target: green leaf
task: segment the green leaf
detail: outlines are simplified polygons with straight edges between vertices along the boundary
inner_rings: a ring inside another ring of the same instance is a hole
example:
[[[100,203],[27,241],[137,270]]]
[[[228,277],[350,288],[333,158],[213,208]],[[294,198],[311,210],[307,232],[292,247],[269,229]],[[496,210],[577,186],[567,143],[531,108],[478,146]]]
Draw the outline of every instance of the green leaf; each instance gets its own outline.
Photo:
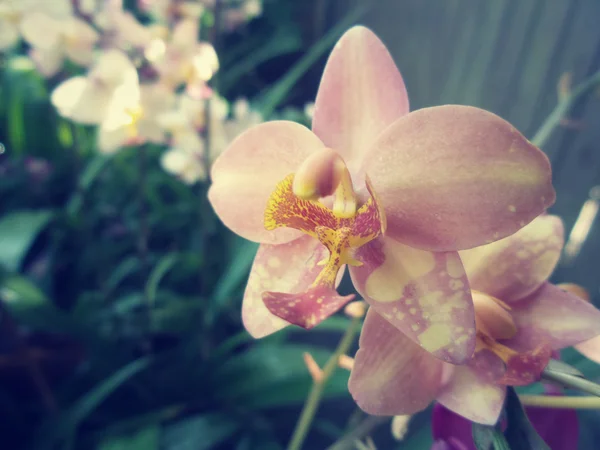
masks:
[[[168,254],[161,258],[151,272],[146,285],[145,290],[148,301],[152,306],[155,302],[157,290],[162,279],[173,267],[177,262],[179,254],[173,253],[172,254]]]
[[[153,360],[151,357],[144,357],[134,361],[121,368],[89,391],[68,409],[57,417],[45,423],[35,441],[34,448],[40,450],[44,450],[53,448],[55,443],[67,439],[75,433],[78,427],[93,411],[122,385],[135,375],[149,367]]]
[[[234,435],[241,427],[241,422],[230,415],[222,413],[210,413],[184,419],[174,423],[164,429],[163,435],[161,441],[161,449],[166,450],[209,450],[215,447]]]
[[[221,91],[225,92],[235,85],[240,78],[253,70],[262,63],[284,54],[291,53],[299,50],[302,42],[299,35],[287,33],[284,29],[271,38],[265,45],[259,47],[250,54],[225,71],[222,75],[219,81]]]
[[[20,154],[22,153],[26,144],[25,133],[25,124],[24,99],[20,89],[15,89],[10,98],[8,108],[8,115],[7,119],[8,131],[8,136],[11,148],[15,153]]]
[[[240,238],[236,238],[236,242],[230,264],[229,264],[220,278],[215,288],[211,302],[204,318],[206,324],[211,325],[218,316],[220,311],[224,310],[229,300],[233,297],[235,292],[247,278],[258,247],[257,244]]]
[[[477,449],[480,450],[511,450],[503,434],[494,427],[476,423],[472,423],[472,430],[473,440]]]
[[[290,70],[266,92],[260,103],[260,111],[263,117],[268,118],[287,96],[298,81],[312,66],[315,62],[333,46],[342,33],[358,20],[371,7],[365,4],[362,4],[352,10],[334,27],[328,32],[300,58]]]
[[[26,255],[37,235],[46,227],[53,216],[53,212],[46,210],[41,210],[37,211],[21,211],[12,213],[3,217],[0,221],[0,247],[2,250],[0,253],[0,264],[10,271],[15,271],[19,270]]]
[[[562,386],[566,388],[574,389],[594,395],[600,396],[600,385],[584,378],[583,374],[580,371],[564,362],[551,359],[542,374],[542,379]]]
[[[25,277],[15,275],[3,279],[0,285],[2,299],[13,317],[18,322],[39,330],[62,332],[72,331],[71,328],[72,321],[67,313],[61,310],[47,297],[43,291]]]
[[[149,426],[129,435],[119,436],[106,438],[99,446],[99,450],[159,450],[159,427],[156,425]]]
[[[232,261],[227,268],[225,272],[220,278],[215,290],[213,297],[214,302],[218,304],[223,302],[229,298],[235,290],[245,279],[248,275],[251,266],[257,251],[258,245],[255,243],[240,239],[232,256]]]
[[[283,344],[275,345],[267,341],[258,343],[244,352],[229,360],[220,367],[214,369],[212,374],[214,382],[217,387],[215,394],[220,401],[231,402],[252,409],[260,409],[301,403],[305,398],[312,381],[304,363],[303,354],[308,351],[315,359],[318,364],[323,365],[332,353],[321,348],[290,344]],[[349,373],[342,369],[338,369],[326,385],[324,397],[328,397],[344,395],[348,394],[347,385]]]
[[[520,402],[518,395],[512,387],[508,387],[505,408],[507,420],[507,427],[504,433],[510,449],[515,450],[550,450],[550,449],[533,427],[528,418]]]
[[[108,162],[112,160],[112,155],[100,154],[93,158],[85,168],[80,178],[78,188],[69,201],[66,207],[66,211],[68,215],[73,216],[77,215],[83,204],[84,196],[90,188],[93,183],[104,170]]]
[[[329,318],[315,327],[312,331],[320,331],[325,332],[332,331],[345,332],[351,323],[350,319],[342,315],[336,315]],[[300,332],[304,331],[303,329],[299,329]]]

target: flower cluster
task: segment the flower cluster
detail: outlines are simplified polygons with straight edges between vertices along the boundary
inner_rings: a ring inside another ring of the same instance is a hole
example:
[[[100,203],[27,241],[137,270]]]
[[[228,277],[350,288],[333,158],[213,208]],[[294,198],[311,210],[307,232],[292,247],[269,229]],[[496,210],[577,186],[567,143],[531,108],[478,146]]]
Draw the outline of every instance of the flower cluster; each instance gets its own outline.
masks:
[[[559,218],[544,214],[555,198],[548,158],[507,122],[490,112],[468,106],[446,105],[409,112],[408,97],[402,77],[383,43],[368,28],[354,27],[340,39],[328,60],[315,102],[312,129],[281,120],[257,125],[244,132],[214,163],[209,198],[217,214],[228,227],[245,238],[260,243],[243,300],[242,316],[246,329],[258,339],[291,324],[311,329],[355,297],[337,293],[337,286],[346,267],[359,294],[369,305],[349,383],[350,392],[361,408],[372,414],[395,415],[414,414],[435,400],[469,420],[489,424],[497,422],[507,386],[523,385],[538,381],[554,350],[582,342],[600,334],[600,312],[582,299],[547,282],[563,248],[562,223]]]
[[[260,115],[251,110],[246,99],[239,100],[231,109],[227,102],[209,87],[208,83],[220,66],[213,45],[200,39],[199,25],[202,15],[210,12],[211,1],[148,0],[140,2],[140,7],[153,15],[154,21],[147,25],[142,24],[133,13],[123,8],[122,0],[98,1],[94,0],[20,1],[5,0],[0,5],[1,34],[0,47],[5,48],[15,45],[20,37],[30,46],[29,55],[43,76],[64,79],[52,92],[51,100],[60,115],[77,123],[98,126],[97,145],[100,152],[111,153],[125,146],[149,143],[166,144],[170,147],[162,157],[163,167],[190,184],[206,178],[208,166],[239,132],[252,125],[262,122]],[[244,13],[231,21],[241,22],[241,17],[252,17],[260,13],[260,2],[250,2],[224,10],[228,15],[243,8]],[[84,68],[87,73],[65,79],[72,65]]]

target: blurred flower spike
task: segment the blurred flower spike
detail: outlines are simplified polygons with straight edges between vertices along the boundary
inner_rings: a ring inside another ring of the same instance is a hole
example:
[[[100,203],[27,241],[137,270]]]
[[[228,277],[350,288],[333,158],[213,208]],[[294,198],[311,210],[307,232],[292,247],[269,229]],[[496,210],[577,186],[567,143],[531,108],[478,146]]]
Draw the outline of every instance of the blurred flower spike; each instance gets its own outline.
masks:
[[[54,38],[56,37],[55,30],[53,25],[54,21],[69,21],[72,17],[73,13],[72,0],[4,0],[0,2],[0,51],[7,50],[18,44],[22,35],[22,27],[27,20],[32,17],[43,17],[41,24],[45,26],[43,30],[38,30],[49,32],[49,39],[44,42],[44,47],[50,47],[56,42]],[[25,23],[25,34],[29,31],[29,26]]]
[[[475,311],[466,274],[457,251],[499,240],[521,229],[553,203],[555,197],[548,158],[504,120],[479,108],[451,105],[422,109],[409,113],[408,96],[402,78],[384,44],[370,30],[359,26],[347,31],[334,48],[326,66],[315,102],[312,130],[288,121],[275,121],[255,126],[236,139],[214,164],[209,199],[223,223],[244,238],[260,243],[245,293],[242,315],[246,329],[258,339],[293,323],[311,329],[354,297],[339,295],[335,290],[347,265],[355,287],[383,323],[442,360],[458,364],[468,361],[476,348]]]
[[[60,8],[42,7],[43,3],[31,0],[31,10],[8,10],[0,3],[0,20],[18,21],[17,31],[31,46],[30,56],[42,74],[49,77],[61,73],[66,59],[87,69],[87,73],[65,79],[52,92],[51,100],[60,115],[77,123],[97,126],[97,147],[101,152],[112,153],[124,147],[153,143],[169,146],[161,160],[164,169],[190,184],[206,179],[210,164],[236,136],[247,128],[263,121],[261,115],[251,110],[248,101],[242,98],[233,105],[231,113],[229,104],[209,87],[208,83],[219,69],[218,57],[211,43],[199,40],[201,16],[209,11],[214,5],[174,0],[144,1],[139,6],[152,13],[156,21],[148,25],[141,24],[133,13],[124,9],[122,0],[85,0]],[[0,37],[0,42],[4,38],[13,42],[13,37]]]
[[[572,409],[553,409],[527,406],[525,410],[533,426],[540,436],[549,446],[553,450],[571,450],[576,448],[579,437],[579,426],[576,411]],[[430,450],[477,450],[472,437],[472,423],[449,410],[441,405],[437,404],[433,407],[432,420],[432,431],[434,443]]]
[[[433,357],[392,326],[373,307],[367,313],[348,387],[360,407],[369,413],[387,415],[412,414],[425,408],[431,401],[436,400],[450,410],[469,420],[485,424],[496,424],[503,404],[507,385],[518,386],[538,381],[554,350],[574,345],[600,335],[600,311],[583,299],[547,282],[561,254],[563,243],[563,228],[561,220],[556,216],[542,215],[513,235],[490,244],[460,252],[475,301],[476,333],[476,349],[473,356],[461,367],[447,364]]]

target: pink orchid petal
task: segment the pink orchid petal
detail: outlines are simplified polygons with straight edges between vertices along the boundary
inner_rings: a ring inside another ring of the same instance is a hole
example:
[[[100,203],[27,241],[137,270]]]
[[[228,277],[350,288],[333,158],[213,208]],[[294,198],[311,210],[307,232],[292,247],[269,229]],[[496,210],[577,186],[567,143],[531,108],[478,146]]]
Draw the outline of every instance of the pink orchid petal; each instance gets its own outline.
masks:
[[[350,271],[355,287],[370,305],[389,322],[436,357],[455,364],[461,364],[472,356],[475,346],[475,320],[474,309],[467,279],[457,252],[442,252],[436,253],[412,248],[388,237],[381,237],[359,249],[356,254],[357,259],[364,264],[359,267],[351,267]]]
[[[517,335],[509,340],[503,341],[503,344],[518,350],[530,350],[547,344],[553,349],[559,349],[577,344],[600,335],[600,311],[588,302],[549,283],[545,283],[542,287],[525,299],[511,305],[514,319],[518,328]]]
[[[263,300],[266,307],[272,314],[290,323],[306,329],[311,329],[336,312],[343,306],[354,298],[354,294],[344,296],[340,296],[335,290],[327,286],[318,285],[298,294],[291,294],[279,292],[267,292],[263,293]]]
[[[591,339],[580,343],[575,345],[575,349],[584,355],[584,356],[593,361],[600,364],[600,336]]]
[[[530,351],[520,352],[509,358],[506,364],[506,371],[504,375],[496,381],[498,384],[514,386],[525,386],[540,380],[541,374],[550,360],[553,351],[549,345],[543,345]]]
[[[437,397],[437,401],[450,410],[474,422],[491,425],[496,423],[501,412],[506,392],[506,388],[493,383],[478,375],[470,366],[455,366],[450,378]]]
[[[559,259],[564,242],[562,221],[558,216],[544,215],[536,218],[529,224],[514,234],[493,243],[459,252],[472,289],[480,291],[509,303],[520,299],[530,294],[542,285],[551,275]]]
[[[254,126],[239,136],[221,155],[214,163],[211,173],[213,183],[209,191],[209,199],[219,218],[232,230],[246,239],[262,243],[275,244],[288,242],[300,236],[301,232],[290,229],[282,229],[267,231],[264,224],[264,214],[268,199],[278,184],[287,176],[296,171],[302,162],[313,152],[323,148],[321,141],[309,130],[301,125],[286,121],[274,121]]]
[[[260,338],[275,332],[290,324],[269,312],[263,301],[263,293],[267,291],[279,291],[293,293],[303,292],[313,283],[323,268],[316,264],[328,255],[328,250],[315,239],[308,236],[304,236],[287,244],[274,245],[264,244],[260,246],[254,261],[243,300],[242,311],[242,317],[245,328],[254,338]]]
[[[371,179],[388,218],[388,234],[408,245],[434,251],[467,249],[506,237],[526,225],[554,202],[555,194],[551,181],[551,168],[547,157],[529,142],[507,122],[492,113],[473,107],[450,105],[418,110],[397,120],[378,137],[365,161],[364,169]]]
[[[504,375],[506,371],[506,366],[502,360],[495,354],[489,350],[484,348],[477,351],[474,355],[472,359],[468,362],[468,366],[477,374],[480,379],[493,383],[494,383]]]
[[[354,364],[349,381],[349,391],[360,408],[369,414],[380,415],[396,415],[413,414],[426,408],[435,397],[441,384],[443,364],[409,339],[371,308],[366,316],[359,342],[359,349],[355,357]]]
[[[504,347],[503,360],[488,348],[478,349],[473,358],[469,363],[469,367],[482,379],[499,385],[522,386],[531,384],[539,380],[542,372],[547,365],[552,355],[552,350],[549,345],[545,344],[531,349],[522,349],[518,352],[514,352],[512,348]],[[497,343],[492,344],[498,349],[502,349],[504,345]]]
[[[328,147],[338,150],[353,172],[359,167],[370,145],[383,130],[396,119],[408,113],[409,109],[408,95],[401,75],[385,46],[373,32],[363,26],[356,26],[345,33],[335,46],[329,58],[320,84],[315,104],[313,123],[312,128]]]

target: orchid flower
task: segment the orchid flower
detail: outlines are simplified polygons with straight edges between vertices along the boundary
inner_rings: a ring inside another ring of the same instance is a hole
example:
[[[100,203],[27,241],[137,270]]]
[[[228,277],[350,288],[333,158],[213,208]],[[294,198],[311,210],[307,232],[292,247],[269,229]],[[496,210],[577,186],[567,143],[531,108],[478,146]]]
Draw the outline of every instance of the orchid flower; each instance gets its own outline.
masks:
[[[111,108],[114,101],[131,102],[128,98],[136,98],[137,94],[138,78],[136,69],[125,54],[117,50],[109,50],[101,55],[95,65],[91,68],[86,76],[76,76],[66,80],[57,86],[52,93],[51,102],[57,109],[60,115],[81,124],[97,125],[102,123]]]
[[[8,49],[12,47],[18,43],[21,35],[20,27],[22,22],[28,15],[36,13],[43,13],[55,19],[66,19],[72,16],[72,9],[71,0],[0,0],[0,51]]]
[[[460,252],[473,295],[476,321],[476,349],[472,358],[461,366],[449,365],[433,357],[395,328],[373,307],[367,313],[349,383],[349,390],[361,408],[370,414],[391,415],[412,414],[423,409],[434,399],[452,411],[472,421],[487,424],[495,424],[502,407],[507,385],[514,386],[526,385],[538,381],[553,351],[579,343],[600,334],[600,311],[584,300],[547,282],[559,258],[563,245],[563,228],[561,220],[556,216],[542,215],[513,235],[490,244]],[[429,295],[441,296],[441,292]]]
[[[247,100],[239,99],[232,106],[232,118],[227,118],[229,107],[226,101],[217,95],[212,96],[209,103],[210,107],[208,130],[209,136],[207,149],[199,133],[206,128],[206,117],[205,106],[207,102],[193,99],[184,94],[180,98],[178,109],[161,115],[160,120],[161,125],[171,133],[171,147],[162,157],[161,164],[165,170],[178,176],[186,183],[191,184],[205,179],[208,171],[207,164],[211,165],[224,149],[243,131],[251,126],[262,122],[262,117],[255,111],[251,110]]]
[[[232,30],[253,19],[260,16],[262,13],[262,0],[244,0],[236,7],[228,7],[224,13],[224,25],[227,30]]]
[[[172,86],[178,86],[185,83],[189,94],[202,99],[207,89],[206,84],[218,70],[219,64],[217,55],[212,45],[206,42],[198,42],[198,21],[194,19],[184,19],[177,23],[172,33],[170,40],[166,45],[163,55],[152,62],[160,76],[162,82]]]
[[[133,13],[126,11],[123,7],[123,0],[106,0],[102,9],[94,15],[94,20],[97,26],[102,30],[108,41],[111,47],[119,49],[123,51],[136,50],[144,51],[154,37],[150,28],[143,25],[139,22]]]
[[[528,406],[524,408],[533,426],[540,436],[552,450],[571,450],[576,448],[579,436],[579,428],[576,410],[568,409],[552,409]],[[441,405],[437,404],[433,407],[432,420],[432,428],[434,443],[430,450],[477,450],[472,437],[472,423]]]
[[[65,58],[85,67],[92,63],[94,46],[99,39],[99,35],[95,29],[82,20],[73,16],[62,19],[57,19],[47,14],[36,12],[26,16],[21,24],[21,30],[23,37],[32,47],[31,54],[32,58],[36,63],[41,73],[47,77],[55,75],[62,67]]]
[[[127,91],[123,91],[120,95],[115,95],[106,116],[103,121],[98,132],[98,146],[101,152],[112,153],[125,145],[140,144],[147,142],[151,142],[159,144],[164,142],[166,138],[165,132],[159,125],[159,117],[165,109],[170,108],[175,101],[175,96],[170,88],[159,83],[139,85],[131,85]]]
[[[138,0],[138,7],[152,15],[155,20],[165,23],[168,23],[177,17],[191,18],[197,20],[201,17],[206,7],[200,2],[192,1],[170,0]]]
[[[600,364],[600,335],[589,340],[580,343],[574,346],[575,349],[589,359],[599,364]],[[572,283],[563,283],[558,286],[563,289],[576,295],[586,301],[590,301],[590,294],[582,287]]]
[[[165,110],[172,107],[175,98],[171,89],[159,83],[140,85],[136,69],[126,55],[117,50],[110,50],[102,55],[97,63],[86,76],[79,76],[66,80],[53,91],[51,99],[60,115],[79,123],[100,125],[98,132],[98,146],[101,151],[107,153],[113,152],[124,145],[149,141],[159,143],[165,140],[164,130],[158,125],[158,116]]]
[[[240,135],[248,129],[263,122],[262,115],[257,111],[252,109],[246,98],[239,98],[232,105],[232,116],[224,120],[213,120],[211,117],[210,130],[210,158],[212,162]]]
[[[260,243],[244,296],[242,311],[243,323],[251,335],[259,339],[292,323],[309,329],[325,319],[354,296],[340,296],[335,290],[347,264],[356,289],[385,322],[436,356],[456,364],[470,359],[475,347],[475,313],[466,275],[457,251],[510,236],[546,209],[554,200],[549,162],[545,155],[500,117],[477,108],[462,106],[440,106],[409,112],[408,98],[402,77],[383,43],[366,27],[353,27],[340,39],[328,60],[316,99],[312,131],[296,123],[280,120],[254,126],[238,137],[213,165],[209,199],[224,224],[244,238]]]

